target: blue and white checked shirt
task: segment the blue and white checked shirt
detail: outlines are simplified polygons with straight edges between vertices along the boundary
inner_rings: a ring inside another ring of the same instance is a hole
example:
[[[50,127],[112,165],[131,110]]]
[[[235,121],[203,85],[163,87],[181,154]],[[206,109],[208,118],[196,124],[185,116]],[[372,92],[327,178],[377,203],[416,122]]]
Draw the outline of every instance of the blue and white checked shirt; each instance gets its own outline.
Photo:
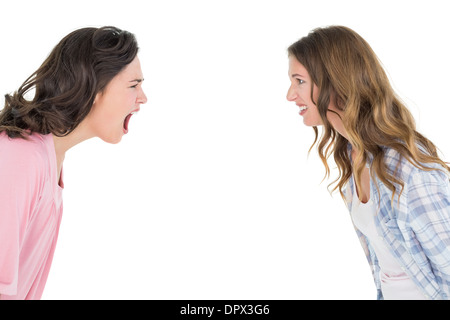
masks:
[[[394,172],[398,165],[398,173],[404,182],[404,190],[399,200],[398,191],[391,206],[392,193],[378,178],[370,182],[371,197],[376,205],[375,225],[379,236],[382,237],[390,250],[400,263],[403,269],[417,285],[427,299],[450,299],[450,190],[449,175],[441,170],[426,171],[418,169],[392,149],[386,149],[385,158],[387,167]],[[377,298],[383,299],[379,275],[380,267],[374,252],[368,240],[359,230],[355,228],[368,260],[371,267],[378,293]],[[351,210],[354,185],[351,178],[343,191],[349,211]],[[431,168],[443,168],[437,164],[426,164]]]

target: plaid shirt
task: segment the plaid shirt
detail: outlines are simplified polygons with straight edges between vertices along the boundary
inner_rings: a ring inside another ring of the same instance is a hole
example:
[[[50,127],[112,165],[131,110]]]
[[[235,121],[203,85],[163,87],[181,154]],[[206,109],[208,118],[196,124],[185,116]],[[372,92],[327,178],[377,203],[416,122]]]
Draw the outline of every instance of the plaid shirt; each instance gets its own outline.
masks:
[[[375,220],[377,231],[401,266],[428,299],[450,299],[450,190],[449,175],[441,171],[426,171],[418,169],[392,149],[386,149],[385,156],[386,165],[393,173],[397,167],[399,176],[404,182],[404,190],[399,200],[397,192],[391,205],[392,192],[377,178],[370,182],[371,196],[377,206]],[[377,299],[383,299],[379,275],[380,267],[374,252],[368,240],[359,230],[355,228],[368,260],[371,267],[377,289]],[[351,178],[344,191],[348,209],[351,210],[354,185]],[[443,169],[439,164],[427,164],[428,167]]]

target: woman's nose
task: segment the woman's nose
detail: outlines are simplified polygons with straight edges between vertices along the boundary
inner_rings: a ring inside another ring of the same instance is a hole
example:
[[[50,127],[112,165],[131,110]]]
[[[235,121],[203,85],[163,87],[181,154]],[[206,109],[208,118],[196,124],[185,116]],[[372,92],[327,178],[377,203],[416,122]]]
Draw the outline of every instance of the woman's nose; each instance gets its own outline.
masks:
[[[297,97],[297,95],[296,95],[294,90],[293,89],[291,85],[288,90],[287,95],[286,97],[288,101],[294,101]]]
[[[138,103],[143,104],[147,103],[147,98],[143,90],[141,88],[141,93],[138,98]]]

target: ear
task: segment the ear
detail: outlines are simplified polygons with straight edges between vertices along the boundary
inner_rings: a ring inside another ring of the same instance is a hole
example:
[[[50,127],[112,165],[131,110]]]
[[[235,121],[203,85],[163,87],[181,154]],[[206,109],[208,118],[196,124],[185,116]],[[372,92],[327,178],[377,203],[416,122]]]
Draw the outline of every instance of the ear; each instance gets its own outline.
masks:
[[[337,98],[336,96],[335,102],[336,100],[336,105],[337,109],[342,110],[340,111],[344,111],[345,104],[343,99],[342,98],[338,96]]]
[[[97,93],[94,100],[93,105],[94,106],[100,102],[101,102],[103,95],[103,94],[104,93],[101,92]]]
[[[344,111],[345,103],[343,99],[339,96],[338,96],[333,88],[330,93],[330,101],[329,110],[333,110],[338,112],[340,113]]]

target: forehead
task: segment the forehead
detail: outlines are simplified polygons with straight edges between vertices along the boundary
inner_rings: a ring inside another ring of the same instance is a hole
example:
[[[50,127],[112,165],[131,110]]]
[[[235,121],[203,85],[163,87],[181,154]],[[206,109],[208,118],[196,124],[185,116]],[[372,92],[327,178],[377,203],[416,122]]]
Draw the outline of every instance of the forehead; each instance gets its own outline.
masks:
[[[140,61],[138,57],[136,57],[133,61],[124,68],[117,76],[123,80],[129,81],[137,79],[143,79],[143,76],[141,68]]]
[[[308,76],[308,73],[306,69],[294,56],[290,55],[289,58],[289,75],[291,76],[294,74],[299,74],[304,76]]]

